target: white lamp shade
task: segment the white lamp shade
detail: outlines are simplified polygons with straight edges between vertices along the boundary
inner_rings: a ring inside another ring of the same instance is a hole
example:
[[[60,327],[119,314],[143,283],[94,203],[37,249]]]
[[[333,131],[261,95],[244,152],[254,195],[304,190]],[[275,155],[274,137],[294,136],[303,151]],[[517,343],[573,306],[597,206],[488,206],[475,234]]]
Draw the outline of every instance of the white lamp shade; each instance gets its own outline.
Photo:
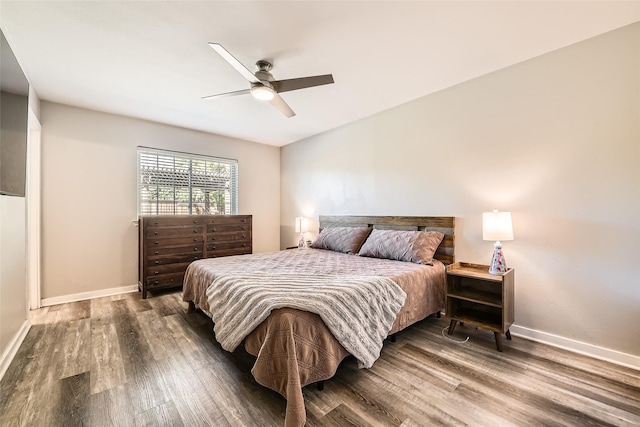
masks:
[[[298,233],[303,233],[309,231],[308,228],[308,223],[307,218],[303,217],[296,217],[295,222],[295,232]]]
[[[500,212],[496,210],[492,212],[483,212],[483,240],[492,241],[507,241],[514,240],[511,216],[511,212]]]

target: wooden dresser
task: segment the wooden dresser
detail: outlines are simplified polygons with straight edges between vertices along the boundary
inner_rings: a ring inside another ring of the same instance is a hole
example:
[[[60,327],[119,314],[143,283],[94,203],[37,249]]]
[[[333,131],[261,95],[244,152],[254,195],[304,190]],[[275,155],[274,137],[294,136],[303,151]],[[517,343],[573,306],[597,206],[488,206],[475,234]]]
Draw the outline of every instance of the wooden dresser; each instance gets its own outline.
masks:
[[[153,215],[139,217],[139,289],[144,300],[147,296],[147,291],[152,290],[182,286],[185,270],[192,261],[200,259],[252,253],[252,215]]]

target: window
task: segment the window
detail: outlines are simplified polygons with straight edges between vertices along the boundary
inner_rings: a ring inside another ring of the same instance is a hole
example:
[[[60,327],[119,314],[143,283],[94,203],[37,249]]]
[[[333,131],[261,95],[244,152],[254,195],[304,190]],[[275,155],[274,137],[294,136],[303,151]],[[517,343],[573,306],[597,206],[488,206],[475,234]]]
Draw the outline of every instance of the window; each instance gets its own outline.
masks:
[[[192,154],[138,147],[137,154],[138,162],[138,215],[223,214],[238,214],[238,161],[234,160]]]

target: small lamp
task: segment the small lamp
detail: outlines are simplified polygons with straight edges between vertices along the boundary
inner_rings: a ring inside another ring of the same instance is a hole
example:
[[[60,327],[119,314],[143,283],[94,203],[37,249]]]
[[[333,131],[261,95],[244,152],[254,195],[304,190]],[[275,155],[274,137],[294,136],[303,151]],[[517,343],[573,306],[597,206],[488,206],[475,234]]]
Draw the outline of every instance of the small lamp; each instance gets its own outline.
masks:
[[[295,224],[295,232],[300,233],[300,236],[298,244],[298,248],[302,248],[306,247],[306,245],[304,237],[304,233],[308,231],[308,222],[306,218],[304,217],[296,217]]]
[[[490,274],[504,274],[507,270],[506,262],[503,254],[501,241],[509,241],[514,239],[511,216],[511,212],[500,212],[496,209],[492,212],[483,212],[483,240],[488,241],[495,241],[493,257],[491,263],[489,271]]]

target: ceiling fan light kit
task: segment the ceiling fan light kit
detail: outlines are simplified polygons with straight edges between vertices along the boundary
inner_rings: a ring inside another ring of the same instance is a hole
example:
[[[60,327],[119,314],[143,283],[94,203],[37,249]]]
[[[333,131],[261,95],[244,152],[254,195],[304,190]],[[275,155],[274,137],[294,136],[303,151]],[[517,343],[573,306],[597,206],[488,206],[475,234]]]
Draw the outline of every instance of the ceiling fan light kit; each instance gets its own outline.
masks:
[[[268,86],[261,84],[252,83],[251,93],[255,99],[265,101],[269,101],[274,98],[276,93],[274,89]]]
[[[245,78],[248,80],[251,86],[249,90],[241,90],[203,97],[202,99],[209,99],[240,95],[251,93],[256,100],[267,101],[274,107],[287,117],[294,117],[295,113],[278,94],[278,93],[335,83],[331,74],[281,80],[275,80],[271,74],[272,64],[265,60],[260,60],[255,63],[259,70],[253,73],[249,70],[221,45],[217,43],[209,43],[209,46],[213,49]]]

